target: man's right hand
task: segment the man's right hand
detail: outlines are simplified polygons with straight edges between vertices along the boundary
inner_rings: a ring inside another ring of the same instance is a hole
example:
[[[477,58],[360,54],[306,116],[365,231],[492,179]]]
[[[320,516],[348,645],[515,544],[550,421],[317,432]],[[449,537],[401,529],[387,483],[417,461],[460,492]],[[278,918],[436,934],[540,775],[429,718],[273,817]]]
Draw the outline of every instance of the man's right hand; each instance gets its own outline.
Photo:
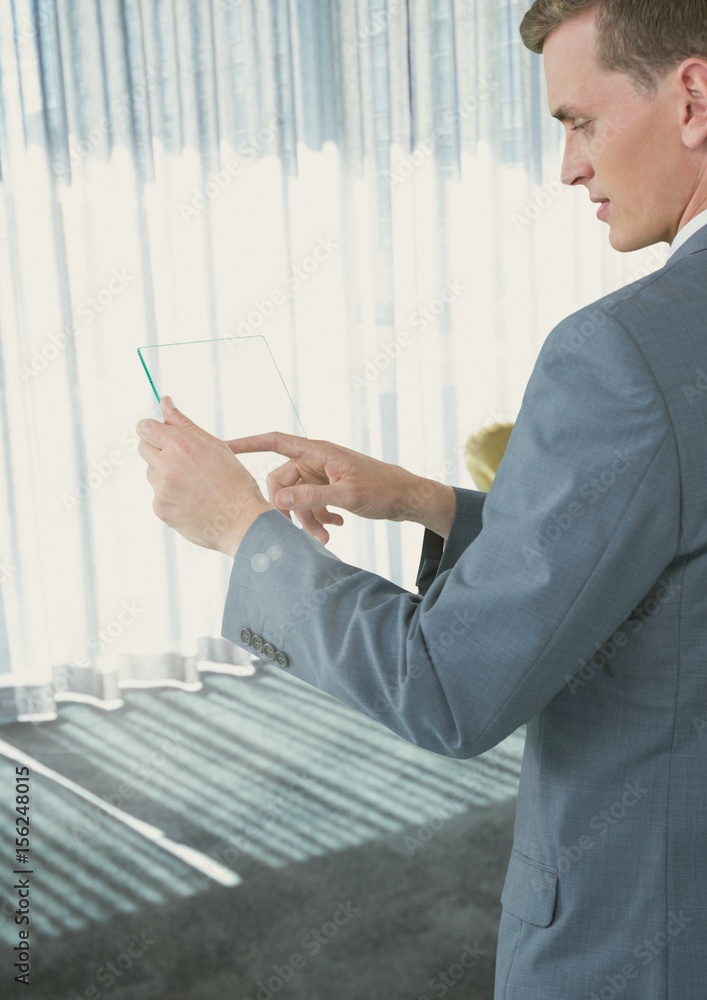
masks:
[[[234,454],[272,452],[287,457],[288,461],[267,476],[268,500],[288,516],[294,511],[305,530],[325,545],[330,537],[325,524],[344,524],[343,517],[328,510],[328,504],[367,518],[421,523],[447,538],[455,514],[456,498],[453,488],[415,475],[399,466],[388,464],[336,444],[277,432],[226,441]],[[287,502],[286,493],[292,493],[292,502]]]

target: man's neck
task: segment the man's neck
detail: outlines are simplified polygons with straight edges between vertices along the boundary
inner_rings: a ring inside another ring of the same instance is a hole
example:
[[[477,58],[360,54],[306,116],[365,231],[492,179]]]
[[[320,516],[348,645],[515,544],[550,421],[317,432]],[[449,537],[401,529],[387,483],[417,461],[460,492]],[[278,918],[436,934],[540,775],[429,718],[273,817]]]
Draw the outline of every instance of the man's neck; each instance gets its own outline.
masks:
[[[707,226],[707,203],[701,210],[691,215],[688,221],[682,224],[670,247],[670,257],[689,239],[704,226]]]

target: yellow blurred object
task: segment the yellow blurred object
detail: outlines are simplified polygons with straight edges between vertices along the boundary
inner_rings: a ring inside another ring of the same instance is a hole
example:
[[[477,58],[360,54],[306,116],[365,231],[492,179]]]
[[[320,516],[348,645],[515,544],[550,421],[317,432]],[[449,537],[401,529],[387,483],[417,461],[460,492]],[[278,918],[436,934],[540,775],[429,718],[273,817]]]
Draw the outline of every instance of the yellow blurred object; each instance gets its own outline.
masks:
[[[497,471],[506,449],[514,424],[510,423],[503,423],[484,428],[470,437],[466,446],[466,457],[467,467],[479,490],[485,492],[489,492]]]

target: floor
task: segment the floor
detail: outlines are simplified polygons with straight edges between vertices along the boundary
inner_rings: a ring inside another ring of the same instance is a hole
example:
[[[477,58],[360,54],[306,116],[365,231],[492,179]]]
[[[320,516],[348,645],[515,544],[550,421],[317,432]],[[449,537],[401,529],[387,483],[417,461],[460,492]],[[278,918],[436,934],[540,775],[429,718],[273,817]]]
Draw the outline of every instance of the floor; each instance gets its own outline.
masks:
[[[2,728],[0,738],[36,761],[31,774],[30,983],[33,1000],[140,1000],[161,997],[177,1000],[424,1000],[442,996],[492,1000],[499,898],[511,846],[513,815],[523,743],[522,730],[482,757],[467,761],[448,759],[413,746],[330,697],[264,664],[249,678],[207,674],[198,694],[172,689],[128,691],[123,709],[107,713],[91,705],[63,703],[57,722]],[[11,798],[16,762],[0,755],[0,820],[6,847],[0,877],[0,968],[3,982],[12,986],[17,892],[13,887]]]

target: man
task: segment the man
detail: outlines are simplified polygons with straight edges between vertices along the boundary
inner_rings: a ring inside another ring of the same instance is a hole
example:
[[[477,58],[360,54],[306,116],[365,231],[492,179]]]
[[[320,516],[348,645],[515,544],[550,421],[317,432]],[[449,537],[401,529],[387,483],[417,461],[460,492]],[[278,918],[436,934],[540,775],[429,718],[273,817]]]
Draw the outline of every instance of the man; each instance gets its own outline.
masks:
[[[542,348],[505,455],[489,495],[436,485],[328,443],[271,434],[226,444],[211,438],[165,404],[165,425],[146,420],[140,426],[157,515],[192,540],[227,551],[234,559],[222,635],[360,710],[412,742],[438,753],[467,758],[483,752],[528,723],[513,850],[503,892],[495,1000],[705,1000],[707,996],[707,315],[707,7],[703,0],[537,0],[522,24],[523,40],[544,58],[550,108],[567,130],[562,181],[586,188],[619,252],[669,241],[673,252],[663,269],[573,315],[553,329]],[[341,523],[327,503],[367,516],[415,519],[427,527],[417,595],[341,561],[325,549],[327,523]],[[231,453],[275,449],[291,460],[269,478],[270,504]],[[206,532],[236,495],[241,507],[215,542]],[[305,532],[286,521],[284,486],[290,490]]]

